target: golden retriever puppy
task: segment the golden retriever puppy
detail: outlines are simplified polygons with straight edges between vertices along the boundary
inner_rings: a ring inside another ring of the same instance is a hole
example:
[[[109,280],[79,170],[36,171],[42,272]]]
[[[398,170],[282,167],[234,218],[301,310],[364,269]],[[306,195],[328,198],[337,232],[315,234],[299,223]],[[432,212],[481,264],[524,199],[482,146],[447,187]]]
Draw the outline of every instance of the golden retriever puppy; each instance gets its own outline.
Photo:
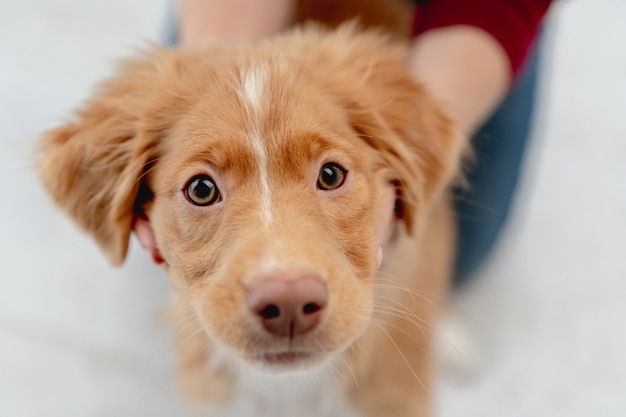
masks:
[[[57,204],[96,240],[113,264],[123,263],[132,230],[178,291],[175,306],[181,390],[203,415],[299,417],[314,416],[411,417],[429,415],[433,361],[430,342],[439,299],[444,297],[453,255],[454,229],[446,190],[457,172],[464,142],[451,122],[406,71],[407,46],[376,31],[359,31],[352,24],[331,30],[310,26],[250,45],[228,46],[214,45],[195,50],[152,50],[124,64],[117,76],[105,82],[96,95],[78,111],[75,121],[47,133],[42,145],[41,180]]]

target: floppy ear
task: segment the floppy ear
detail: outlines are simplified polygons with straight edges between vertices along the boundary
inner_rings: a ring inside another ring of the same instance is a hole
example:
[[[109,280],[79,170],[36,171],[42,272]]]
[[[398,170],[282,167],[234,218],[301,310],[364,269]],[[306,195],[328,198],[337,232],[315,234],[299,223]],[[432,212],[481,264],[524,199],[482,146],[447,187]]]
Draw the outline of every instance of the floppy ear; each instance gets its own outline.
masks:
[[[466,148],[466,141],[455,124],[438,105],[411,76],[408,67],[408,47],[375,31],[368,31],[355,36],[355,27],[352,23],[343,26],[333,35],[350,47],[339,51],[331,44],[327,45],[336,63],[332,70],[340,73],[338,89],[343,91],[338,98],[347,112],[354,129],[365,142],[377,150],[383,162],[393,173],[392,179],[398,186],[400,213],[410,230],[416,207],[431,201],[448,186],[455,177],[459,177],[461,157]]]
[[[417,210],[436,200],[440,193],[456,179],[461,177],[460,167],[465,141],[453,122],[419,86],[409,79],[397,77],[376,92],[374,87],[368,86],[368,91],[374,94],[371,101],[364,99],[347,105],[353,128],[367,144],[377,150],[384,165],[390,169],[392,176],[391,180],[396,186],[398,197],[396,212],[405,222],[408,230],[412,230],[412,224]],[[373,84],[382,81],[374,71],[369,79]]]
[[[169,124],[165,117],[172,115],[165,106],[172,106],[172,98],[165,96],[164,84],[177,69],[172,57],[166,57],[157,64],[154,60],[158,52],[141,60],[125,62],[120,75],[103,84],[98,93],[77,112],[76,120],[46,133],[40,147],[41,159],[39,166],[40,179],[53,199],[76,223],[93,236],[113,264],[121,264],[125,258],[134,215],[143,203],[151,197],[149,190],[141,180],[150,162],[156,158],[156,148],[159,137],[163,135]],[[143,190],[139,199],[140,186]]]

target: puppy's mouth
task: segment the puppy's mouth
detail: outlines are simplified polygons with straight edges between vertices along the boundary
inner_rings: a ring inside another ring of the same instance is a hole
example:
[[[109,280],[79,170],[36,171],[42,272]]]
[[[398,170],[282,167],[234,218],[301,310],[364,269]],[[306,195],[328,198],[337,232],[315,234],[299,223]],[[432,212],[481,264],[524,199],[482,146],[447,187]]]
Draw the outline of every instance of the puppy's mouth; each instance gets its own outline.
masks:
[[[286,352],[275,352],[262,354],[260,357],[261,360],[269,364],[286,364],[297,363],[309,360],[315,355],[310,352],[284,351]]]
[[[320,352],[301,350],[286,350],[284,351],[277,351],[261,352],[253,357],[254,362],[264,367],[287,370],[292,369],[298,369],[304,367],[315,365],[321,361],[325,355]]]

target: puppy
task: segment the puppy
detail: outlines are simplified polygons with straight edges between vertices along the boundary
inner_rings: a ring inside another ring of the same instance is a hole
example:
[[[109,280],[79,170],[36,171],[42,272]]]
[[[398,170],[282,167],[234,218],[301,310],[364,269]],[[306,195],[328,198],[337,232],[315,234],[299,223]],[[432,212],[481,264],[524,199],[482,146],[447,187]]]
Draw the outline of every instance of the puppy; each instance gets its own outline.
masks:
[[[180,387],[195,409],[215,416],[335,416],[402,417],[430,415],[433,360],[430,342],[439,300],[443,299],[451,268],[455,235],[447,190],[457,171],[465,143],[452,123],[407,72],[407,47],[377,31],[362,31],[349,24],[330,31],[313,25],[255,44],[236,46],[209,45],[198,50],[154,49],[124,64],[118,75],[103,84],[97,94],[78,111],[74,122],[48,132],[43,141],[40,178],[56,203],[93,237],[115,266],[123,262],[133,229],[154,262],[159,263],[176,288],[176,340],[180,361]]]

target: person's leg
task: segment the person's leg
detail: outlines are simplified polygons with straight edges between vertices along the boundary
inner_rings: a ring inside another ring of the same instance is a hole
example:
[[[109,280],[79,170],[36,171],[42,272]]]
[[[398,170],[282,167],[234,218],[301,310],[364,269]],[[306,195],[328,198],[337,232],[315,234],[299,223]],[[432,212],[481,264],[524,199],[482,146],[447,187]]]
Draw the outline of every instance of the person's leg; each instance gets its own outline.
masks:
[[[487,256],[497,239],[507,218],[520,173],[520,167],[525,151],[531,126],[535,96],[538,61],[537,47],[527,65],[514,87],[498,109],[471,140],[477,159],[466,175],[471,187],[466,190],[456,190],[455,195],[459,235],[454,282],[458,284],[467,280]]]

